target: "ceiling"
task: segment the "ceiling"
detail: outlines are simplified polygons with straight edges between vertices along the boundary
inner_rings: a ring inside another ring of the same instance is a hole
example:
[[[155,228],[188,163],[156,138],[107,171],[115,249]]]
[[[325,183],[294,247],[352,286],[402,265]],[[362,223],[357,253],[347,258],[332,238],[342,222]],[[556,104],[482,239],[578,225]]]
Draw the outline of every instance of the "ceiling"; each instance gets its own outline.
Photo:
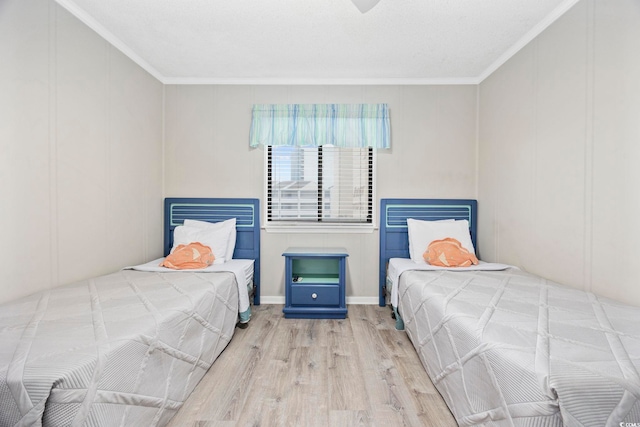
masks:
[[[227,84],[478,84],[579,0],[383,0],[367,13],[362,14],[350,0],[56,0],[60,4],[161,81],[168,84],[212,83]]]

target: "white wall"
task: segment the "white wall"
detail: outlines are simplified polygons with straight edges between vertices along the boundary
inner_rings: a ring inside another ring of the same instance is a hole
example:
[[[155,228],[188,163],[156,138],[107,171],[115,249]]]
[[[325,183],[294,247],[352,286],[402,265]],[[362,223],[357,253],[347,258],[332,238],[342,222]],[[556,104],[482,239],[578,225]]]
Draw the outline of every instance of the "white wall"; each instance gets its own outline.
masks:
[[[640,228],[633,224],[639,211],[640,151],[640,5],[636,0],[582,1],[480,85],[479,89],[473,86],[166,86],[162,85],[51,0],[3,0],[0,7],[0,211],[3,233],[0,257],[4,261],[1,301],[105,272],[161,255],[162,196],[263,197],[263,152],[247,148],[252,103],[390,103],[392,119],[392,151],[379,153],[377,197],[479,197],[480,206],[480,252],[484,259],[512,263],[548,278],[639,305],[639,271],[634,268],[635,242],[640,240]],[[281,298],[284,292],[282,251],[289,245],[345,246],[350,251],[347,292],[351,300],[375,301],[378,287],[377,269],[378,233],[320,235],[263,233],[263,296]]]
[[[0,182],[0,222],[2,226],[0,257],[3,261],[0,301],[4,301],[57,285],[115,270],[127,264],[136,263],[161,254],[162,236],[162,121],[163,86],[159,82],[51,0],[3,0],[0,4]]]
[[[264,159],[262,150],[248,148],[252,104],[257,103],[389,103],[391,116],[392,148],[389,152],[380,151],[378,157],[377,198],[400,197],[474,198],[476,189],[476,86],[179,86],[166,86],[165,111],[165,180],[166,196],[223,197],[251,197],[263,199],[264,177]],[[349,253],[347,272],[347,295],[350,302],[376,302],[378,293],[378,232],[367,234],[277,234],[262,231],[262,294],[264,302],[284,300],[284,260],[281,255],[288,246],[346,247]]]
[[[640,239],[640,228],[634,220],[640,213],[640,86],[640,4],[637,0],[583,1],[579,3],[480,85],[479,106],[479,239],[481,253],[485,259],[515,264],[541,276],[640,306],[640,272],[637,268],[637,243]]]

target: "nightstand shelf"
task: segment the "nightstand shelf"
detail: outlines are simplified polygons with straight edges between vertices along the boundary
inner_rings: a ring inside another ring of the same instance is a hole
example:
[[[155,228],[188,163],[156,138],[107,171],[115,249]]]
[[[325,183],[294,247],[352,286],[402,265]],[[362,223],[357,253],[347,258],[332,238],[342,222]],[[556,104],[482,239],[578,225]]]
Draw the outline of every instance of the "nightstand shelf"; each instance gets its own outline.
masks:
[[[346,285],[346,258],[348,254],[344,248],[288,248],[283,254],[285,258],[285,306],[283,311],[286,318],[345,318],[347,314],[345,291]]]

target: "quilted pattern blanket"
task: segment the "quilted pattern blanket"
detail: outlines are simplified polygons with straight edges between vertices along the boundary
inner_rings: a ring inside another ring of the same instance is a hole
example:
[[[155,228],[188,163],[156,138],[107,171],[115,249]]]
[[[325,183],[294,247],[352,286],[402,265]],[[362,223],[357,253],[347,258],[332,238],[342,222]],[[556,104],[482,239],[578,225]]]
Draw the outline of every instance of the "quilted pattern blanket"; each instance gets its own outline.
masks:
[[[399,285],[399,311],[404,320],[406,330],[431,378],[461,426],[479,425],[496,426],[640,426],[640,309],[602,298],[590,293],[562,286],[514,269],[504,271],[450,272],[407,271],[402,274]]]
[[[231,339],[238,314],[238,289],[233,273],[153,273],[124,270],[116,273],[43,292],[0,306],[0,426],[59,426],[66,425],[89,426],[158,426],[168,422]]]

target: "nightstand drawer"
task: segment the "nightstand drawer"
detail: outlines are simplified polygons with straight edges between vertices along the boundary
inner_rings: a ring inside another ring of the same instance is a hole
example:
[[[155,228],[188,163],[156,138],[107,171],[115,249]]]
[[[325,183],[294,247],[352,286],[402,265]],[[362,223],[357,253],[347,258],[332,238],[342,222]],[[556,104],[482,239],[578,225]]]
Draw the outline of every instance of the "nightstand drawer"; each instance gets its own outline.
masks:
[[[337,285],[306,285],[302,284],[298,285],[291,285],[291,306],[340,306],[340,287]]]

